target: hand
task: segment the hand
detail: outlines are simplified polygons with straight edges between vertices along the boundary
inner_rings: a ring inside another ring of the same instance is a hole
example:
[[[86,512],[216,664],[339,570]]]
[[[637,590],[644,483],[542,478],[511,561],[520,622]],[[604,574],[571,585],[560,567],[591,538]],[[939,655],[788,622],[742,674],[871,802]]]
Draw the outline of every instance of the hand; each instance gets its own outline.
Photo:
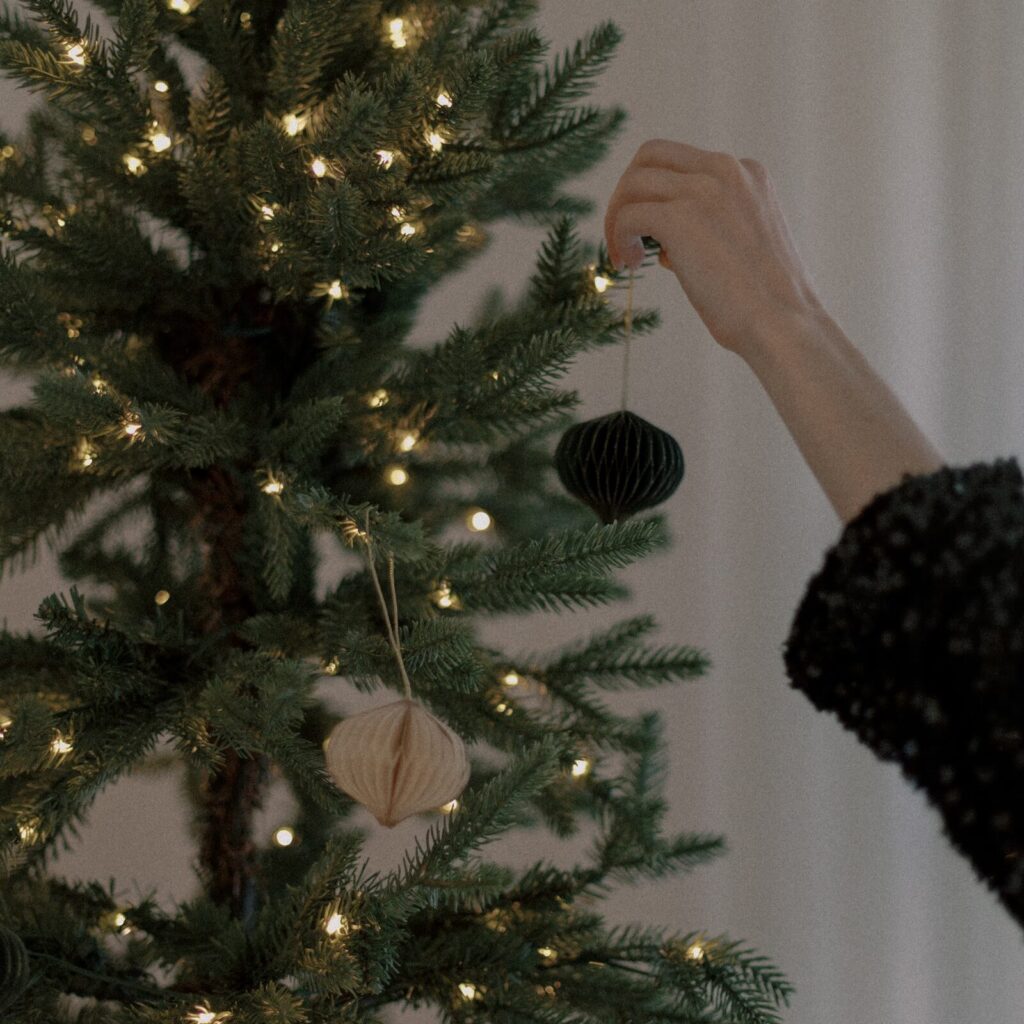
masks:
[[[767,170],[759,162],[672,141],[654,139],[643,144],[622,176],[609,202],[603,228],[612,265],[638,267],[643,256],[641,236],[653,236],[661,246],[660,264],[672,270],[709,331],[719,344],[742,355],[762,337],[766,328],[796,314],[799,319],[825,314],[797,253]]]

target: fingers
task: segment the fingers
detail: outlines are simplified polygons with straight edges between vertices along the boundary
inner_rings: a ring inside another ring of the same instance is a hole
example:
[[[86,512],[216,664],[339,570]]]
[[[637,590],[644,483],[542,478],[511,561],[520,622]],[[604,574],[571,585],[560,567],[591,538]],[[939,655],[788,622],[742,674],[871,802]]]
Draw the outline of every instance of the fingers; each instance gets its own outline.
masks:
[[[629,203],[667,201],[678,195],[685,184],[678,172],[651,167],[636,169],[623,175],[615,189],[609,202],[604,219],[604,233],[611,260],[616,267],[629,244],[640,239],[621,239],[616,232],[616,218],[621,207]]]
[[[652,139],[642,144],[634,156],[631,167],[661,167],[681,173],[714,173],[732,158],[727,154],[704,149],[677,141],[660,139]]]
[[[667,201],[628,203],[619,207],[616,213],[613,229],[614,251],[613,261],[617,267],[622,264],[635,270],[641,263],[644,253],[641,237],[645,235],[650,236],[661,242],[668,224],[668,219],[672,209]],[[609,245],[610,256],[613,250]]]

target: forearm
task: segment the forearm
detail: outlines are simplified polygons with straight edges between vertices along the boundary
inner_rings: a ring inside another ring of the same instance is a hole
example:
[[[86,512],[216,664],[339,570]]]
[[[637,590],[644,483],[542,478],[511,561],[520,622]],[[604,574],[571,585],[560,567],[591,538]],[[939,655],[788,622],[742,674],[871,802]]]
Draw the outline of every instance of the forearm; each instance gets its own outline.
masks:
[[[776,322],[740,353],[762,383],[804,457],[844,524],[850,521],[876,495],[898,484],[905,473],[919,474],[937,471],[945,462],[894,395],[833,319],[825,315]]]

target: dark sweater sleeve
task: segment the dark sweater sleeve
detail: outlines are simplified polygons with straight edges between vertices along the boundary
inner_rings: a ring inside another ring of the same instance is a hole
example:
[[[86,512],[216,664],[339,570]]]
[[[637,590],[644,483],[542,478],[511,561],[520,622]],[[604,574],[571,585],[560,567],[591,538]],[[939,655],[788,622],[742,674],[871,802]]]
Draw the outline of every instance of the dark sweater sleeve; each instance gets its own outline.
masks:
[[[806,695],[818,709],[830,711],[881,758],[899,763],[906,777],[923,790],[942,816],[946,836],[1024,928],[1024,498],[1021,470],[1015,457],[916,475],[905,474],[898,485],[878,495],[848,523],[806,588],[783,646],[785,665],[792,685]]]

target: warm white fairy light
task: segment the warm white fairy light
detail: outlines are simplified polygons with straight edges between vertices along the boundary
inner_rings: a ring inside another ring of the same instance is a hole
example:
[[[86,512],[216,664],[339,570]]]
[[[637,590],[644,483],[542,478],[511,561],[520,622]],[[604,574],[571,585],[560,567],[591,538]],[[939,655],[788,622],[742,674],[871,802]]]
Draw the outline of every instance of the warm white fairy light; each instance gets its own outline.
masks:
[[[334,912],[328,916],[324,924],[324,931],[328,936],[335,937],[348,934],[352,928],[349,921],[341,912]]]
[[[111,916],[111,921],[115,928],[120,929],[125,926],[127,919],[124,913],[120,912],[116,912]]]
[[[435,130],[427,132],[426,140],[433,151],[438,152],[442,149],[445,144],[445,140],[442,134]]]
[[[414,225],[408,222],[404,222],[400,228],[400,234],[405,237],[410,237],[416,233],[416,229]]]
[[[271,253],[276,254],[280,253],[283,249],[283,243],[277,240],[275,240],[270,244],[269,248]]]
[[[403,434],[398,442],[398,447],[400,451],[405,452],[411,451],[418,443],[419,437],[417,433],[411,431]]]
[[[91,379],[91,384],[93,389],[96,394],[106,394],[108,387],[108,383],[103,377],[96,373]]]
[[[595,275],[593,279],[595,290],[599,293],[603,293],[607,290],[611,283],[611,281],[606,277],[602,275]]]
[[[185,1016],[185,1020],[190,1024],[221,1024],[231,1018],[231,1013],[227,1011],[216,1012],[212,1010],[207,1006],[201,1005],[196,1005],[191,1013]]]
[[[452,592],[450,581],[443,581],[431,594],[431,599],[438,608],[445,609],[457,609],[461,608],[461,600]]]
[[[491,528],[493,524],[493,520],[490,514],[485,510],[481,508],[475,508],[468,511],[466,517],[466,524],[469,529],[474,532],[484,532]]]
[[[275,830],[273,838],[275,845],[282,848],[286,848],[292,846],[295,841],[295,832],[291,827],[283,826]]]
[[[121,157],[129,174],[140,176],[146,173],[147,169],[146,165],[142,159],[134,154],[126,153]]]
[[[347,294],[347,290],[339,279],[335,279],[329,283],[327,290],[327,295],[331,298],[337,300],[343,298]]]
[[[282,119],[282,123],[284,130],[288,135],[293,137],[298,135],[302,131],[306,125],[308,120],[307,116],[293,112],[285,115]]]
[[[165,605],[171,598],[170,592],[165,589],[162,589],[157,591],[154,597],[154,603],[159,606]]]
[[[86,468],[90,467],[95,463],[98,453],[88,439],[82,437],[76,446],[75,455],[76,460],[81,467]]]
[[[140,439],[144,436],[142,423],[136,415],[128,413],[122,420],[122,432],[131,441],[135,441]]]
[[[393,165],[395,154],[393,151],[381,149],[376,151],[376,155],[378,159],[379,166],[383,169],[388,169]]]
[[[320,157],[315,157],[310,164],[310,172],[317,178],[322,178],[326,176],[328,169],[327,164],[324,159]]]
[[[447,815],[453,814],[459,808],[459,802],[457,799],[453,799],[442,805],[439,809],[440,813]]]
[[[514,708],[509,704],[505,702],[500,702],[495,705],[495,710],[500,714],[507,716],[511,716],[514,712]]]
[[[504,686],[512,688],[519,686],[522,680],[520,676],[515,670],[510,670],[504,674],[501,681]]]
[[[168,93],[170,90],[169,84],[163,80],[158,80],[153,83],[153,88],[157,93],[164,94]]]
[[[153,151],[157,153],[165,152],[173,146],[173,139],[163,130],[157,129],[149,136],[150,145]]]
[[[13,721],[9,716],[4,713],[0,712],[0,741],[3,741],[6,737],[8,730],[13,723]]]
[[[405,35],[405,24],[404,19],[397,17],[388,20],[387,27],[391,44],[394,48],[399,49],[407,47],[407,39]]]
[[[705,949],[698,941],[689,946],[686,952],[686,957],[691,960],[699,962],[704,960],[706,955]]]
[[[435,101],[438,106],[451,109],[453,102],[452,98],[448,92],[442,89],[438,94]]]
[[[387,390],[383,388],[378,388],[367,399],[367,404],[372,408],[380,408],[387,404],[390,396]]]
[[[537,952],[545,961],[552,962],[557,959],[557,951],[551,947],[544,946],[537,948]]]
[[[261,486],[262,492],[267,495],[276,496],[280,495],[286,487],[282,481],[271,475],[265,481]]]
[[[73,745],[71,741],[61,733],[57,733],[51,741],[50,745],[50,749],[52,753],[59,756],[69,754],[73,749]]]
[[[65,43],[65,54],[68,62],[80,68],[86,65],[88,57],[85,42],[83,41]]]
[[[388,483],[394,486],[402,486],[408,483],[409,479],[409,474],[403,467],[399,466],[390,467],[386,474]]]
[[[276,212],[274,205],[268,203],[264,203],[260,207],[261,218],[265,221],[272,221]]]
[[[469,1001],[477,999],[479,995],[479,990],[477,986],[471,982],[459,982],[458,990],[463,999]]]
[[[187,15],[191,13],[193,9],[191,0],[168,0],[168,8],[182,15]]]
[[[20,822],[17,827],[19,836],[22,843],[29,844],[35,843],[39,837],[39,822],[37,818]]]
[[[592,765],[590,760],[585,757],[579,757],[573,763],[571,767],[571,773],[574,778],[580,778],[584,777],[591,771]]]

